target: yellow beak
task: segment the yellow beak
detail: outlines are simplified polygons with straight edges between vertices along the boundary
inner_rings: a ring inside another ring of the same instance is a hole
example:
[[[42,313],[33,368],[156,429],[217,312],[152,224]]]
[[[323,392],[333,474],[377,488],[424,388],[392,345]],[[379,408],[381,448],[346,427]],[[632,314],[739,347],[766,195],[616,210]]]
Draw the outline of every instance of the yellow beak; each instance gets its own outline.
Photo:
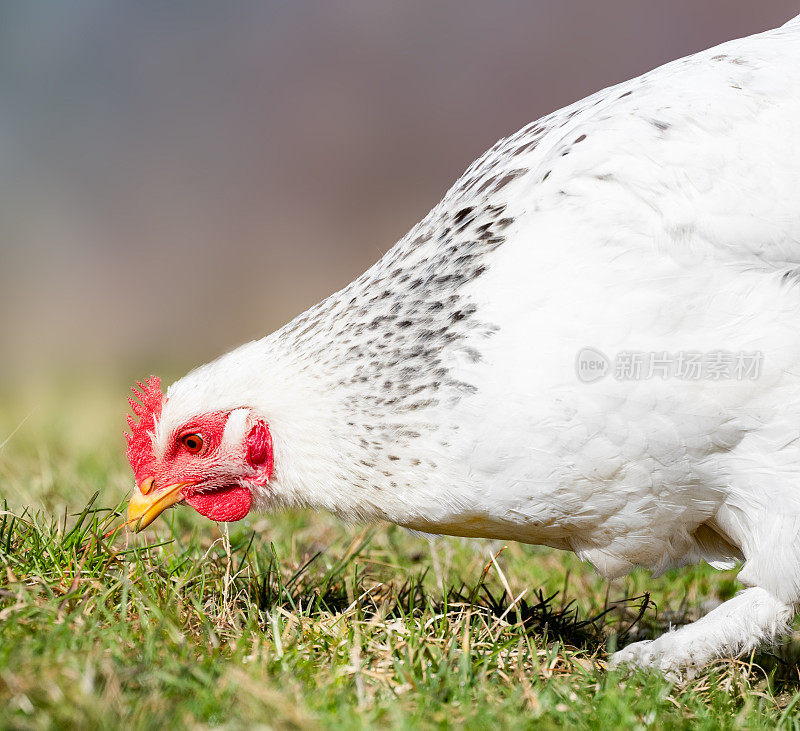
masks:
[[[154,490],[154,478],[146,478],[134,491],[129,501],[127,525],[133,525],[135,530],[139,532],[150,524],[167,508],[183,500],[182,488],[188,483],[178,483],[164,487],[158,490]]]

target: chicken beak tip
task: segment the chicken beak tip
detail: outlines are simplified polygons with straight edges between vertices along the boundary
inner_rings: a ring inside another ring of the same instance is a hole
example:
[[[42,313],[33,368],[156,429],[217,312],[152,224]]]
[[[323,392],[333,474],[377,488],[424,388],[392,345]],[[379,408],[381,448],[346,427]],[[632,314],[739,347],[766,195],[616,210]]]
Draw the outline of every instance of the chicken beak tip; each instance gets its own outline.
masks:
[[[177,483],[158,490],[154,489],[154,478],[148,478],[135,488],[128,504],[126,525],[132,528],[135,532],[139,532],[152,523],[163,511],[184,499],[182,489],[186,483]]]

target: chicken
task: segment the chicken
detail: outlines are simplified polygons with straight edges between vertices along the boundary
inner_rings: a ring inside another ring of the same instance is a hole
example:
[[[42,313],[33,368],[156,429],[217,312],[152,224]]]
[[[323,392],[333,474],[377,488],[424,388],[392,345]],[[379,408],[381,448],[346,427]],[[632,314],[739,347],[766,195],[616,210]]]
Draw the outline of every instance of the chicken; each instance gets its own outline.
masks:
[[[698,621],[615,653],[614,661],[681,674],[717,658],[746,652],[786,629],[800,597],[800,68],[800,16],[781,28],[723,44],[592,95],[501,140],[470,167],[433,210],[365,274],[280,329],[193,371],[162,393],[157,377],[139,385],[127,446],[137,485],[130,502],[129,519],[141,529],[171,505],[183,502],[214,521],[239,521],[251,511],[313,506],[353,521],[387,521],[425,533],[513,540],[573,551],[605,577],[618,577],[640,566],[655,572],[704,560],[721,569],[740,563],[743,591]]]

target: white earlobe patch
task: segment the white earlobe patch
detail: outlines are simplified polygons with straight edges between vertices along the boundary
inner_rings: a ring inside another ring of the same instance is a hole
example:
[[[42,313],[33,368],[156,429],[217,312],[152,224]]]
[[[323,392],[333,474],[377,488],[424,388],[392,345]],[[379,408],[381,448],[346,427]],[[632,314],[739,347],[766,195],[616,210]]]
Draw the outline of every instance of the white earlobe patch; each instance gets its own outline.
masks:
[[[238,448],[242,443],[245,437],[247,430],[247,421],[250,411],[244,407],[231,411],[227,420],[223,433],[222,446],[229,448]]]

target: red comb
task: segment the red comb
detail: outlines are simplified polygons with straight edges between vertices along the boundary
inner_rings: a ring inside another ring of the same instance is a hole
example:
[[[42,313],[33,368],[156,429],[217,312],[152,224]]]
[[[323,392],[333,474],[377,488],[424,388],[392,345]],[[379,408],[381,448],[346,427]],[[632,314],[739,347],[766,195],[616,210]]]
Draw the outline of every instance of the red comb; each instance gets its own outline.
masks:
[[[127,399],[134,414],[128,415],[127,420],[131,433],[125,433],[127,441],[127,456],[133,468],[137,481],[147,476],[142,474],[143,469],[152,459],[152,445],[150,434],[155,427],[155,421],[161,414],[163,402],[160,378],[152,376],[144,383],[138,382],[132,389],[135,398]]]

